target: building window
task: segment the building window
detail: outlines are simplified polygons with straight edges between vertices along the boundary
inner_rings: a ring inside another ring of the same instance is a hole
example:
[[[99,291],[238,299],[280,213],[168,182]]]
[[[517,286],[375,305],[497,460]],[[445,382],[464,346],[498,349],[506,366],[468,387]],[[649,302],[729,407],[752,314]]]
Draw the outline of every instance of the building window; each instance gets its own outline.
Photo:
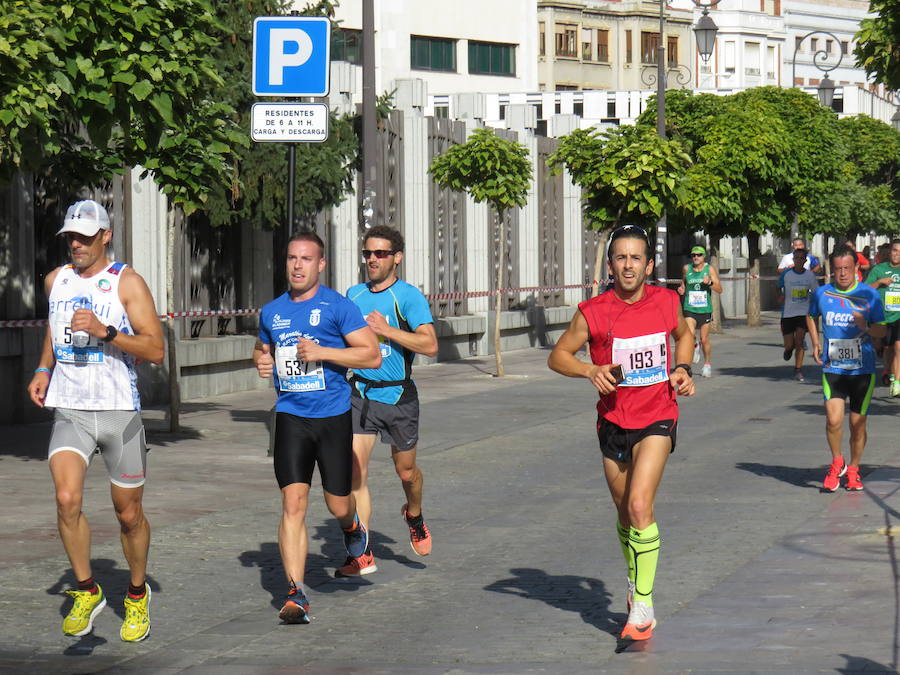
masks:
[[[731,41],[726,41],[724,44],[724,71],[728,74],[734,74],[736,69],[735,46],[735,42]]]
[[[767,14],[775,16],[780,16],[780,0],[760,0],[760,11]]]
[[[589,28],[582,28],[582,42],[581,59],[584,61],[591,61],[593,56],[593,29]]]
[[[360,30],[339,28],[331,33],[331,60],[336,61],[345,61],[355,64],[361,64],[362,31]]]
[[[539,33],[538,37],[539,49],[539,56],[546,56],[546,47],[545,26],[545,22],[539,22]]]
[[[744,75],[751,77],[760,77],[761,73],[760,55],[760,43],[752,42],[746,42],[744,45]]]
[[[411,36],[411,68],[415,69],[452,72],[456,72],[456,56],[455,51],[456,41],[451,39],[436,38],[419,36]]]
[[[826,39],[825,44],[825,51],[829,54],[831,54],[833,47],[833,40],[829,39]]]
[[[469,61],[469,73],[474,74],[500,75],[515,76],[515,45],[510,44],[492,43],[469,41],[468,51]]]
[[[633,60],[633,51],[632,30],[625,30],[626,52],[626,63],[630,64]]]
[[[818,51],[818,38],[811,38],[810,51],[812,53],[814,53]]]
[[[642,63],[651,64],[656,64],[658,61],[658,49],[660,45],[660,33],[641,32],[641,59]]]
[[[677,65],[678,63],[678,36],[667,36],[667,53],[666,58],[668,64]]]
[[[795,51],[797,52],[801,51],[802,47],[802,38],[800,37],[795,37]]]
[[[774,46],[767,46],[766,59],[766,76],[768,80],[773,81],[776,79],[776,50]]]
[[[449,106],[435,106],[433,117],[440,119],[449,119]]]
[[[841,51],[842,55],[847,55],[848,51],[848,41],[841,41]]]
[[[605,62],[609,61],[609,30],[597,29],[597,61]]]
[[[576,43],[576,26],[569,24],[556,24],[555,31],[555,52],[556,56],[569,57],[577,58]]]

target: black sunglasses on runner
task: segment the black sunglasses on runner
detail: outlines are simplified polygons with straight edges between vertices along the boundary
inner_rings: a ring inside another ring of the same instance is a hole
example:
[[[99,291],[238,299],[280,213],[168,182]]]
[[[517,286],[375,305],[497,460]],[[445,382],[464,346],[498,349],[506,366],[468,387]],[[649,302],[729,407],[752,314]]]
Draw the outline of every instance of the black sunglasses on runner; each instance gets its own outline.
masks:
[[[369,258],[373,255],[378,259],[383,259],[396,253],[392,250],[386,250],[380,249],[376,250],[372,250],[362,249],[362,256],[365,260]]]

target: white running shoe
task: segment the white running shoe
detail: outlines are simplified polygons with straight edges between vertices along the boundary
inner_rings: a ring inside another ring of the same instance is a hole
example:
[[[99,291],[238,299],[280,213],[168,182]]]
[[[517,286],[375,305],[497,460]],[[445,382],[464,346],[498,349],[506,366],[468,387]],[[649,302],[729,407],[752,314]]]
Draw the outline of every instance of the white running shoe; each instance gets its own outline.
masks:
[[[695,347],[693,357],[693,363],[699,363],[701,358],[701,348],[699,343],[695,343]]]
[[[710,364],[706,364],[702,367],[701,372],[701,376],[705,378],[710,378],[712,375],[712,371],[711,366]]]
[[[643,601],[636,600],[633,603],[625,626],[620,636],[622,639],[639,640],[645,640],[650,638],[657,622],[655,620],[653,607],[646,605]]]

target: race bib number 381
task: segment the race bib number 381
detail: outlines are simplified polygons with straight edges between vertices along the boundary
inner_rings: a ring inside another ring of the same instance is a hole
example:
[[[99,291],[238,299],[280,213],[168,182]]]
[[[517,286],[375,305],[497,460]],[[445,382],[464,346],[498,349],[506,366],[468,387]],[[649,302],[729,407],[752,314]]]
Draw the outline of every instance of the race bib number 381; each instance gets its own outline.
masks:
[[[667,354],[667,335],[664,331],[659,333],[631,338],[614,338],[612,353],[612,363],[621,365],[626,379],[618,386],[647,386],[668,381],[669,373]]]
[[[830,339],[828,342],[828,348],[829,366],[845,370],[853,370],[862,368],[862,347],[860,338],[853,338],[849,339]]]
[[[325,379],[323,366],[321,361],[309,362],[302,361],[297,353],[297,345],[276,347],[276,364],[280,390],[286,392],[296,392],[319,391],[325,389]]]

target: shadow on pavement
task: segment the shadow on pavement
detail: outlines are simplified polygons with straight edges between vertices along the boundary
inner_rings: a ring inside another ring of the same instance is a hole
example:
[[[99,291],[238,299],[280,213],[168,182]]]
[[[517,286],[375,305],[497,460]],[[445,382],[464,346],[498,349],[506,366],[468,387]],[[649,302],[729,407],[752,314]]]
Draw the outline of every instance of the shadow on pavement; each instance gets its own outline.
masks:
[[[819,380],[810,375],[807,379],[807,383],[795,383],[792,378],[793,372],[793,366],[791,363],[783,365],[759,367],[755,366],[745,367],[723,367],[714,369],[714,374],[756,379],[767,379],[765,380],[784,382],[793,386],[802,386],[812,384],[817,384]],[[804,372],[808,375],[809,373],[808,367]]]
[[[0,428],[0,455],[21,458],[19,459],[46,461],[47,457],[49,439],[52,431],[52,422],[40,422],[32,424],[4,426]]]
[[[798,487],[819,489],[827,467],[815,468],[803,467],[804,468],[779,465],[770,465],[753,462],[739,462],[734,465],[738,469],[750,472],[759,476],[774,478]]]
[[[90,634],[79,637],[76,642],[67,647],[62,653],[66,656],[90,656],[96,648],[108,643],[106,639],[90,633]]]
[[[510,570],[511,578],[498,580],[484,587],[488,591],[512,595],[531,600],[539,600],[559,609],[567,611],[578,612],[584,622],[617,637],[626,618],[625,613],[610,613],[611,594],[606,590],[603,582],[597,579],[572,575],[549,575],[542,570],[531,568],[514,568]]]
[[[836,668],[836,672],[847,675],[852,675],[865,673],[865,675],[896,675],[898,672],[895,666],[882,664],[864,657],[853,656],[845,654],[840,654],[847,662],[844,666]]]
[[[873,397],[870,402],[867,415],[895,415],[900,412],[900,407],[889,401],[885,402]],[[788,409],[795,410],[804,414],[820,415],[824,421],[824,404],[820,398],[818,404],[794,404],[786,406]],[[845,408],[845,416],[849,409],[848,404]],[[845,431],[847,435],[850,431]]]
[[[107,600],[107,608],[111,608],[117,616],[124,619],[124,598],[130,583],[130,571],[128,567],[120,568],[116,561],[108,559],[92,559],[91,568],[95,579],[102,588]],[[63,591],[70,588],[74,589],[77,582],[71,569],[67,569],[51,587],[47,588],[45,592],[50,595],[61,595]],[[61,617],[66,617],[72,604],[70,597],[65,597],[59,611]],[[151,575],[147,575],[146,580],[153,593],[159,592],[161,587]]]

